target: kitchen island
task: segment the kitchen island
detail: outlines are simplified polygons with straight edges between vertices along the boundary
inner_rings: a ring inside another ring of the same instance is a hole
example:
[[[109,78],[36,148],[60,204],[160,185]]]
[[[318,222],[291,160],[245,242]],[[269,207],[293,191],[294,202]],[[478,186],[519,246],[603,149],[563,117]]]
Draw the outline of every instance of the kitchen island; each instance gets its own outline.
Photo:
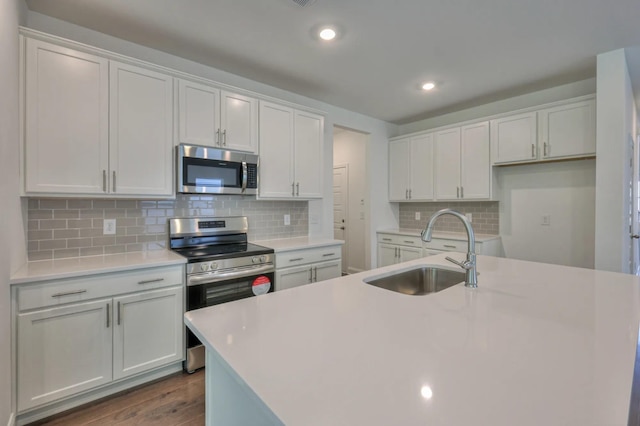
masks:
[[[185,322],[207,347],[207,425],[470,425],[551,425],[610,426],[627,424],[640,317],[640,279],[629,275],[483,256],[478,256],[478,289],[469,289],[460,284],[426,296],[410,296],[364,284],[363,279],[427,264],[454,269],[443,254],[270,294],[186,313]],[[463,253],[448,254],[461,261]]]

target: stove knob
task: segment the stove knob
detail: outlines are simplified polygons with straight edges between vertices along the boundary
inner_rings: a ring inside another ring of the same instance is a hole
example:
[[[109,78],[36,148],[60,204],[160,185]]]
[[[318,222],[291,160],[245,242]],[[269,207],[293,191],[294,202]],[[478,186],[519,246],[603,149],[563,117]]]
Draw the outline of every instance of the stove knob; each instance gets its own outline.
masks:
[[[260,258],[255,256],[252,259],[252,263],[258,263],[260,262]]]
[[[267,256],[263,255],[261,257],[260,255],[260,260],[263,264],[264,263],[267,261]]]
[[[210,266],[211,271],[212,270],[217,269],[218,266],[216,262],[212,262]]]
[[[209,267],[209,265],[205,263],[203,263],[200,265],[200,269],[203,271],[207,271]]]

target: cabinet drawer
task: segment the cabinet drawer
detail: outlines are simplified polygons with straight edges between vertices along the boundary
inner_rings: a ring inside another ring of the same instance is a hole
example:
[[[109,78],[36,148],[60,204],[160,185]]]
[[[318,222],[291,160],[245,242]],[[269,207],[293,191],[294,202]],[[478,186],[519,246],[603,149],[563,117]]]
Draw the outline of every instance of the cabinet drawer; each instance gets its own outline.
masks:
[[[436,250],[447,251],[462,252],[467,253],[468,245],[467,241],[454,240],[438,239],[433,238],[431,242],[424,242],[423,248],[426,250]],[[476,242],[475,244],[476,254],[481,254],[482,250],[482,243]]]
[[[341,248],[339,244],[331,246],[312,248],[276,253],[276,267],[277,269],[306,264],[337,259],[341,259]]]
[[[413,247],[422,247],[422,242],[420,236],[411,236],[392,234],[378,234],[378,242],[381,243],[393,244],[406,246]]]
[[[27,284],[19,286],[17,290],[18,304],[19,311],[58,305],[127,293],[143,290],[159,288],[184,284],[183,266],[176,266],[148,268],[122,272],[90,275],[61,280],[57,280],[35,284]]]

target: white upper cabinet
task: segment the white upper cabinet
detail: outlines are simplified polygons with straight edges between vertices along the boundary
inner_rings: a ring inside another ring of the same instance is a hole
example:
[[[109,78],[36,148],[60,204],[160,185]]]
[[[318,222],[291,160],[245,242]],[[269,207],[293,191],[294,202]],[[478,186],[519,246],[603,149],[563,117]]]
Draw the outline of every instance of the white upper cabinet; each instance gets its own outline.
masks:
[[[435,136],[435,158],[436,181],[435,199],[440,200],[491,199],[491,176],[489,126],[488,121],[473,124],[437,132]]]
[[[260,179],[259,198],[265,198],[306,199],[322,197],[323,180],[322,169],[323,159],[324,117],[273,103],[261,101],[259,106],[260,160]]]
[[[543,109],[498,118],[491,121],[491,144],[493,164],[503,164],[550,160],[579,157],[595,156],[595,128],[596,103],[593,96],[589,96],[558,103]]]
[[[186,80],[180,80],[178,90],[178,130],[180,143],[200,145],[255,153],[257,151],[258,129],[257,119],[258,115],[258,103],[256,99],[250,97],[221,90],[215,87]]]
[[[171,195],[173,187],[172,148],[172,128],[173,81],[172,77],[142,68],[110,61],[110,163],[109,190],[112,194],[135,195]]]
[[[25,39],[25,123],[24,160],[25,193],[54,195],[171,196],[173,192],[172,140],[173,126],[173,77],[138,67],[123,64],[37,40]]]
[[[595,155],[596,149],[595,126],[596,111],[595,99],[572,103],[541,110],[538,112],[539,144],[542,150],[542,158],[550,158]]]
[[[518,114],[506,117],[496,119],[491,121],[491,142],[492,158],[494,164],[526,161],[532,161],[537,159],[537,153],[536,112],[529,112],[522,114]]]
[[[399,140],[391,141],[389,145],[389,201],[428,201],[433,199],[433,134],[422,134]]]
[[[108,171],[109,75],[108,60],[41,41],[26,38],[25,97],[25,138],[24,142],[25,180],[25,192],[30,193],[55,193],[102,194],[106,186],[104,172]]]

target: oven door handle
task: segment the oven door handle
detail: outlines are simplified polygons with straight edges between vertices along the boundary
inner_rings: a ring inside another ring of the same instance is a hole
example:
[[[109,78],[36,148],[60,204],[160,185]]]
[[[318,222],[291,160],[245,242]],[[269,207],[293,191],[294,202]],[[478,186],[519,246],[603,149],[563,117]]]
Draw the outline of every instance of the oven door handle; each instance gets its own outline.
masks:
[[[212,272],[201,274],[187,276],[187,286],[191,286],[222,281],[224,280],[237,278],[248,277],[259,274],[271,273],[275,271],[274,267],[271,263],[270,265],[258,265],[247,268],[220,272]]]
[[[247,162],[243,161],[242,164],[242,188],[241,192],[243,193],[246,191],[248,179],[248,175]]]

